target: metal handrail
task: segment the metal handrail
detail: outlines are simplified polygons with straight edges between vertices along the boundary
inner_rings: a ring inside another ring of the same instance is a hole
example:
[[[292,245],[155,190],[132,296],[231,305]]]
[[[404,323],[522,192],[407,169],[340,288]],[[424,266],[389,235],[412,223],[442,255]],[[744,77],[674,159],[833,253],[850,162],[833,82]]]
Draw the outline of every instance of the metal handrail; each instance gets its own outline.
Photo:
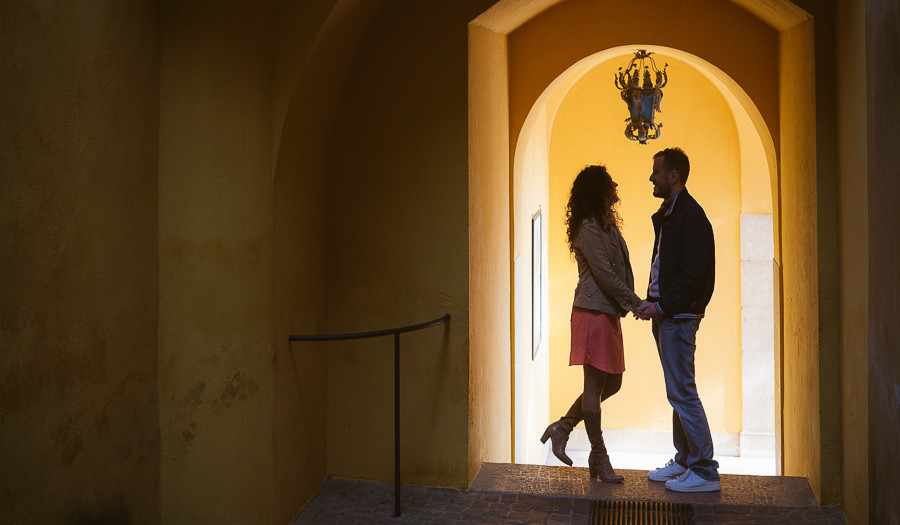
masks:
[[[448,313],[442,317],[435,320],[414,325],[390,329],[345,334],[323,335],[293,335],[289,336],[289,341],[317,341],[357,339],[384,336],[415,331],[439,325],[448,322],[452,316]]]
[[[395,517],[400,517],[401,513],[400,496],[400,366],[400,334],[415,331],[440,325],[450,321],[451,315],[448,313],[440,318],[430,321],[418,324],[395,328],[375,331],[328,335],[289,335],[289,342],[328,341],[359,339],[393,335],[395,344],[394,358],[395,416],[394,449],[395,483]]]

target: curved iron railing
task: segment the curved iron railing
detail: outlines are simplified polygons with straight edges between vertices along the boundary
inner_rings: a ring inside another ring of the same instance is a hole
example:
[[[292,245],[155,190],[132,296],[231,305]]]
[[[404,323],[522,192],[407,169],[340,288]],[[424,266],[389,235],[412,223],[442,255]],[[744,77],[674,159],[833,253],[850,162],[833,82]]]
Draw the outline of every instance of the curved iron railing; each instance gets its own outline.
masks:
[[[289,342],[330,341],[368,338],[394,335],[394,390],[395,410],[394,455],[395,477],[395,517],[400,517],[401,513],[400,496],[400,357],[400,334],[424,329],[440,325],[450,321],[451,315],[448,313],[440,318],[419,324],[389,329],[365,332],[328,335],[289,335]]]

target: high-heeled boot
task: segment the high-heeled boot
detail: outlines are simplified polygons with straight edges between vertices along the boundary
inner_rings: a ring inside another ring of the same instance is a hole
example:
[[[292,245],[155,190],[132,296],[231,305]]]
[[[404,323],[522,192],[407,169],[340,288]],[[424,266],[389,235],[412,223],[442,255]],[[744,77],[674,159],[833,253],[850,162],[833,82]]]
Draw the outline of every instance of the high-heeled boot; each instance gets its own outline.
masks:
[[[565,451],[566,445],[570,434],[574,428],[581,419],[581,396],[579,396],[566,415],[548,426],[541,438],[541,443],[546,443],[547,439],[551,439],[551,449],[553,453],[559,460],[572,467],[573,462],[567,455]]]
[[[583,415],[585,426],[591,446],[591,452],[589,456],[589,474],[592,479],[596,476],[603,481],[607,482],[620,483],[624,481],[624,477],[617,474],[611,465],[605,444],[603,438],[601,422],[601,412],[594,413],[585,411]]]

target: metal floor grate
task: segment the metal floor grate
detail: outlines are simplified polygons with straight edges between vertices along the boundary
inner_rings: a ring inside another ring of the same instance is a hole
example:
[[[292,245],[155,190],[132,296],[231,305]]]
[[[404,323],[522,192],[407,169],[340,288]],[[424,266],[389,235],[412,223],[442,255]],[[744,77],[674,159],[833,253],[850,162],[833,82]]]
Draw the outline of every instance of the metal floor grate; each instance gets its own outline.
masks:
[[[691,525],[695,523],[694,511],[692,505],[681,503],[659,502],[598,500],[592,502],[590,525]]]

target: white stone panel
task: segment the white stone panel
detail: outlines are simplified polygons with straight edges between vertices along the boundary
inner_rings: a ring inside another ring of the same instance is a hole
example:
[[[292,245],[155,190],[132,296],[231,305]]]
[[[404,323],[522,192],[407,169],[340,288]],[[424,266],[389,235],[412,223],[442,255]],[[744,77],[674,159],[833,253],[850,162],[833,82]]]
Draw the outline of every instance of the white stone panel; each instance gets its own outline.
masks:
[[[771,311],[774,299],[774,294],[772,274],[772,260],[751,260],[749,261],[741,261],[741,300],[743,306],[768,306]],[[775,321],[772,318],[770,322]]]
[[[771,215],[741,214],[741,326],[742,354],[741,369],[742,391],[742,429],[738,445],[741,457],[775,457],[775,407],[774,402],[775,376],[774,348],[775,344],[774,323],[774,289],[772,267],[774,247]]]
[[[741,214],[741,260],[754,260],[771,261],[774,257],[773,219],[771,214]]]

